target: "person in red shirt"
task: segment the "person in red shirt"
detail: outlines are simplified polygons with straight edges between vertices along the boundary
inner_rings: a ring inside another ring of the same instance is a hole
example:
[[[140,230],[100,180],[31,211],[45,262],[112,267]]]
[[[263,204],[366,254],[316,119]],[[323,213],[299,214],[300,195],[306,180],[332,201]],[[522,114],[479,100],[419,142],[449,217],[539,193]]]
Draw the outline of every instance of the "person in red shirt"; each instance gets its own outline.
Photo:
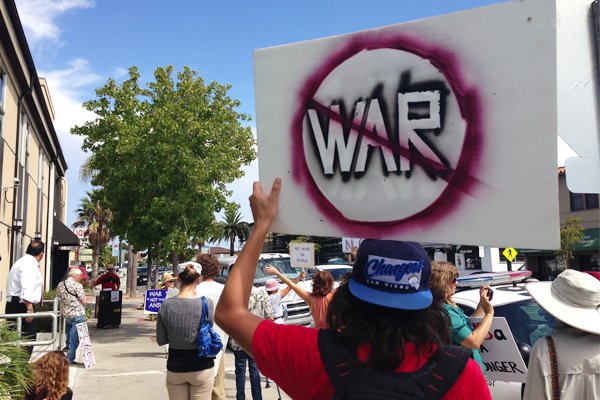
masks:
[[[114,266],[109,265],[106,272],[102,275],[95,281],[94,285],[102,284],[102,290],[107,289],[115,290],[119,290],[120,284],[120,280],[119,276],[114,273]]]
[[[395,398],[402,394],[409,398],[472,399],[491,399],[487,383],[477,363],[468,357],[465,350],[455,346],[445,346],[450,340],[449,321],[442,309],[432,302],[432,295],[429,288],[430,262],[424,250],[418,243],[386,240],[364,240],[358,251],[351,278],[339,286],[330,304],[327,317],[328,330],[289,325],[278,325],[248,313],[248,301],[259,256],[264,240],[277,213],[281,179],[277,177],[269,194],[264,192],[259,182],[255,182],[250,202],[255,224],[252,232],[236,261],[236,267],[230,273],[216,310],[215,321],[254,358],[262,373],[272,379],[293,399],[371,398]],[[383,383],[377,386],[371,382]]]

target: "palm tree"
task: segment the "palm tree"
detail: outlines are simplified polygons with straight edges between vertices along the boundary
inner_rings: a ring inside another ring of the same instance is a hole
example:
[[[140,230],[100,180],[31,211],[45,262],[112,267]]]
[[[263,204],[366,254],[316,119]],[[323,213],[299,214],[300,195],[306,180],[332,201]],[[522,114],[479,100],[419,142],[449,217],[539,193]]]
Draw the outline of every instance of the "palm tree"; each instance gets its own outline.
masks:
[[[86,192],[86,197],[81,199],[79,207],[76,211],[78,218],[72,225],[73,228],[82,227],[87,228],[85,234],[93,250],[92,267],[92,272],[91,281],[93,282],[97,277],[98,266],[101,250],[108,242],[111,237],[108,225],[112,218],[111,211],[103,207],[100,194],[97,190],[90,192]]]
[[[215,234],[210,239],[211,242],[216,242],[222,240],[229,240],[230,246],[230,256],[234,256],[234,246],[236,238],[242,243],[246,240],[249,234],[249,223],[242,221],[242,217],[238,210],[239,210],[239,205],[235,204],[231,204],[225,208],[224,221],[217,222],[214,227]]]

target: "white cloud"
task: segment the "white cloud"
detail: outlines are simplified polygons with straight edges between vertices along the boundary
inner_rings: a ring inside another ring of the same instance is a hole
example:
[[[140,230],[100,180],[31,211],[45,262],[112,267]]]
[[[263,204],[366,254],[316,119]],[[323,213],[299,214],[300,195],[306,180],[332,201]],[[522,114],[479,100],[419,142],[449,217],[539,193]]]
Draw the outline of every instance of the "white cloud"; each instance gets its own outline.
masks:
[[[48,41],[59,43],[61,30],[56,23],[56,19],[63,14],[74,9],[92,8],[95,4],[93,0],[16,0],[17,5],[21,22],[27,35],[28,45],[33,48],[43,41],[46,45]]]
[[[128,69],[120,67],[118,67],[114,69],[112,78],[116,80],[118,80],[122,77],[128,76],[129,71],[128,70]]]

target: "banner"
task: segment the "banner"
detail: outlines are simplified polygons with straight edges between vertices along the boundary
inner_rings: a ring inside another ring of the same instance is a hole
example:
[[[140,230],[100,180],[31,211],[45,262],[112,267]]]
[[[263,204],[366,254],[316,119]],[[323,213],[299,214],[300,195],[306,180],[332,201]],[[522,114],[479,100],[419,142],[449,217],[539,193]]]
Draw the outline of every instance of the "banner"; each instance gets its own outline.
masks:
[[[560,248],[557,173],[557,24],[555,3],[544,0],[510,2],[371,30],[258,50],[254,54],[258,144],[259,156],[259,178],[267,189],[278,175],[283,178],[279,214],[270,230],[281,233],[345,237],[387,238],[422,242],[502,247],[509,243],[522,248],[553,249]]]

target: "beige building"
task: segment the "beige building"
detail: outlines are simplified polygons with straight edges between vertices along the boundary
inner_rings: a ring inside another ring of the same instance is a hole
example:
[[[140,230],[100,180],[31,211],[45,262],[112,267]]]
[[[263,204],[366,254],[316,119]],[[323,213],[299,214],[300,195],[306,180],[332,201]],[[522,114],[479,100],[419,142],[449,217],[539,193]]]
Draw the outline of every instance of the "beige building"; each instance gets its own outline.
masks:
[[[78,243],[77,237],[64,225],[66,220],[67,182],[65,177],[67,166],[53,125],[54,113],[47,84],[44,79],[38,77],[19,17],[14,0],[1,0],[0,5],[0,178],[1,183],[0,200],[0,290],[2,294],[0,308],[3,313],[6,296],[6,281],[9,270],[13,263],[24,254],[28,243],[35,238],[41,239],[46,245],[46,253],[40,264],[46,290],[53,287],[62,277],[68,265],[68,250],[65,246]]]

